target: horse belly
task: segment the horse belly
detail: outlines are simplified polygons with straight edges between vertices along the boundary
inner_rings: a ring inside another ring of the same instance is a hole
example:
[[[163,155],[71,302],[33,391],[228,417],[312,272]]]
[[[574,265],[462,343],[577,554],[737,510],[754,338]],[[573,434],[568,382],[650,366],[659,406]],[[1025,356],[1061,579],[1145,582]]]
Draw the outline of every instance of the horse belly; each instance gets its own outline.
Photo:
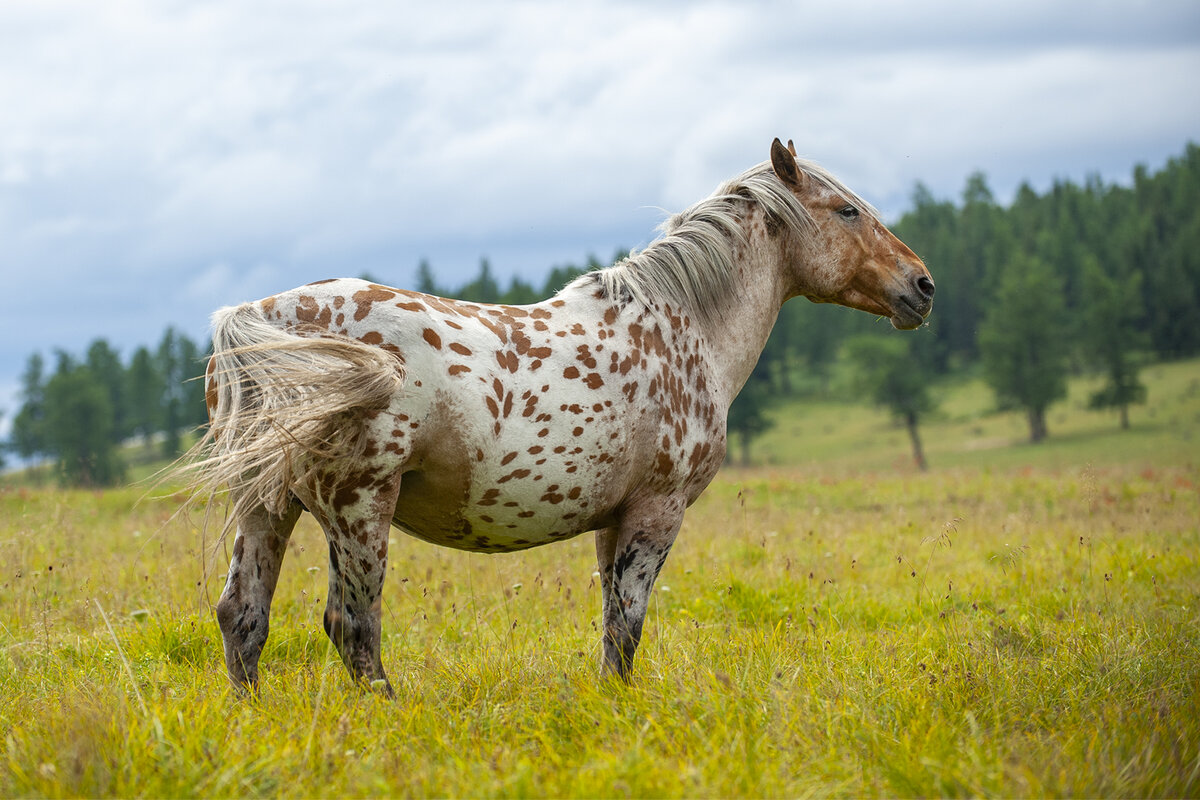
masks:
[[[609,484],[604,472],[584,468],[579,463],[557,459],[512,460],[504,465],[502,455],[498,461],[479,462],[467,471],[433,468],[405,472],[392,521],[403,531],[430,543],[460,549],[483,552],[509,552],[564,540],[611,523],[611,504],[605,493],[596,489]]]
[[[550,482],[536,498],[525,493],[485,492],[474,498],[477,502],[455,502],[433,490],[435,482],[426,473],[414,472],[405,475],[393,520],[396,526],[410,535],[436,545],[479,552],[510,552],[568,539],[606,524],[605,514],[589,513],[587,502],[578,497],[571,499],[561,492],[561,486]]]

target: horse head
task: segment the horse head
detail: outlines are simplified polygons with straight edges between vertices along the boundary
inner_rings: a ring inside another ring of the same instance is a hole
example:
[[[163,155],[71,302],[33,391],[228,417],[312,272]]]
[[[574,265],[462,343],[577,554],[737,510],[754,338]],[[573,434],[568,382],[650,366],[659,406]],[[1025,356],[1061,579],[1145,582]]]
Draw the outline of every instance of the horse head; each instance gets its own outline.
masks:
[[[802,204],[813,224],[810,231],[794,232],[787,244],[787,260],[793,272],[794,295],[802,295],[814,302],[830,302],[888,317],[895,328],[907,330],[919,327],[931,311],[935,285],[922,260],[884,226],[872,209],[824,173],[798,164],[794,147],[775,138],[771,148],[771,165],[775,174]]]

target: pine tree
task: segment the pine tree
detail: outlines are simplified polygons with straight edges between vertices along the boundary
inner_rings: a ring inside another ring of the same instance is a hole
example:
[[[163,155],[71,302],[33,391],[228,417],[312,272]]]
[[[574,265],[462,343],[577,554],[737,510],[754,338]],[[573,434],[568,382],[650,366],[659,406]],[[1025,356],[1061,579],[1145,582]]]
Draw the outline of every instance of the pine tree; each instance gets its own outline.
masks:
[[[514,276],[511,281],[508,290],[501,296],[500,301],[505,304],[510,305],[523,305],[535,303],[541,299],[531,285],[518,277]]]
[[[1087,356],[1102,368],[1106,381],[1105,385],[1090,397],[1090,406],[1097,409],[1118,408],[1121,429],[1129,429],[1129,405],[1146,402],[1146,387],[1138,379],[1138,370],[1132,354],[1146,342],[1136,327],[1141,315],[1141,274],[1132,272],[1125,276],[1108,275],[1093,256],[1084,259],[1082,275],[1084,304],[1082,316],[1081,337]]]
[[[730,407],[727,420],[728,431],[738,434],[740,448],[740,458],[742,466],[749,466],[751,459],[751,447],[753,439],[771,428],[771,422],[766,413],[769,407],[771,398],[769,374],[765,364],[760,361]]]
[[[875,404],[887,409],[904,424],[909,435],[915,464],[923,472],[928,466],[919,432],[919,419],[934,409],[935,405],[929,392],[930,372],[915,351],[921,340],[916,336],[909,336],[903,339],[897,337],[861,336],[847,341],[847,352],[857,369],[857,385],[862,395]]]
[[[23,460],[47,453],[45,434],[45,366],[43,357],[37,352],[30,356],[21,379],[22,387],[21,394],[22,404],[13,420],[11,434],[11,447]]]
[[[937,201],[927,187],[919,182],[914,189],[912,197],[913,208],[894,227],[895,232],[927,265],[939,285],[953,286],[962,280],[957,268],[959,247],[958,234],[959,217],[957,210],[950,201]],[[940,294],[935,305],[936,312],[927,321],[932,340],[927,346],[935,369],[940,375],[950,371],[952,357],[971,348],[964,338],[967,325],[959,323],[959,317],[970,312],[947,299],[951,295],[948,291]]]
[[[193,380],[203,374],[204,365],[201,361],[199,349],[190,338],[169,327],[164,334],[156,353],[157,370],[163,381],[162,408],[162,430],[164,434],[164,454],[171,458],[181,450],[181,435],[184,430],[202,423],[206,416],[203,400],[202,381],[193,381],[201,386],[192,385]]]
[[[183,389],[184,413],[183,422],[189,428],[197,428],[208,423],[208,410],[206,400],[206,384],[204,376],[213,350],[209,341],[203,351],[198,348],[197,344],[188,337],[184,337],[185,345],[184,353],[187,358],[186,363],[190,365]]]
[[[949,286],[945,298],[939,293],[939,314],[949,304],[953,309],[947,331],[955,352],[968,362],[978,358],[980,345],[977,338],[978,320],[990,296],[994,294],[1004,264],[1010,260],[1015,244],[1005,211],[996,205],[983,173],[974,173],[969,177],[963,193],[964,202],[957,226],[958,253],[953,262],[954,275],[952,280],[935,279],[942,286]]]
[[[554,266],[550,271],[543,285],[542,293],[543,297],[550,297],[554,295],[576,278],[586,273],[586,270],[572,264]]]
[[[984,373],[995,394],[1001,408],[1021,408],[1028,414],[1031,442],[1039,442],[1047,436],[1046,411],[1049,405],[1066,394],[1066,339],[1065,308],[1060,281],[1047,264],[1034,256],[1017,256],[1003,269],[1000,284],[980,327],[979,342]]]
[[[162,407],[161,403],[164,392],[163,378],[159,372],[154,357],[146,346],[142,346],[135,351],[126,373],[126,417],[132,434],[141,436],[144,442],[148,447],[152,435],[161,429],[163,422]]]
[[[429,261],[423,257],[418,264],[417,275],[417,283],[416,290],[422,293],[441,296],[448,293],[437,285]]]
[[[56,459],[59,478],[65,485],[91,487],[116,485],[124,478],[124,466],[116,445],[114,408],[103,383],[89,367],[77,363],[65,354],[60,354],[58,370],[45,386],[45,447]]]
[[[492,274],[489,261],[485,258],[481,260],[479,276],[461,289],[459,295],[462,299],[480,303],[497,303],[500,299],[500,292],[499,287]]]
[[[97,339],[92,342],[87,351],[84,363],[97,383],[102,386],[108,398],[114,417],[111,434],[116,442],[123,440],[130,432],[126,418],[126,375],[118,354],[104,339]]]

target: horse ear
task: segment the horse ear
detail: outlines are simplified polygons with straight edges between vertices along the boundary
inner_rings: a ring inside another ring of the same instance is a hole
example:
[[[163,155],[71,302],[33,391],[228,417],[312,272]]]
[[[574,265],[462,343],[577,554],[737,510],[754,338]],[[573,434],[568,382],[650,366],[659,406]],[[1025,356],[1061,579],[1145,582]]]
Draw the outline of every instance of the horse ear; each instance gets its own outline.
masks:
[[[776,175],[782,180],[784,184],[796,190],[803,190],[804,182],[802,176],[797,166],[795,158],[784,146],[779,139],[775,138],[771,147],[771,164]]]
[[[799,156],[798,155],[792,140],[790,138],[787,144],[787,148],[794,158]]]

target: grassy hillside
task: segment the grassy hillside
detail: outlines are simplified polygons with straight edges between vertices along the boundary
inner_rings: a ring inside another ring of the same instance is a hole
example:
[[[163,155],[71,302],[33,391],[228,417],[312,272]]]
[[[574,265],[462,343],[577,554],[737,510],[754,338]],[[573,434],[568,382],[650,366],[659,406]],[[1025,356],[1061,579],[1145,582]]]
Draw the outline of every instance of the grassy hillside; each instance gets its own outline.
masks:
[[[921,431],[931,468],[968,467],[999,469],[1029,465],[1063,469],[1086,464],[1159,463],[1200,463],[1200,359],[1153,365],[1141,374],[1149,392],[1146,405],[1132,407],[1132,430],[1120,431],[1115,414],[1087,409],[1088,396],[1101,384],[1097,378],[1074,378],[1069,383],[1069,397],[1051,407],[1048,418],[1050,438],[1039,445],[1029,445],[1027,420],[1018,412],[995,413],[993,396],[981,380],[968,380],[937,388],[938,411],[922,423]],[[754,459],[762,464],[801,466],[839,473],[857,470],[909,470],[913,467],[908,434],[883,411],[847,403],[804,400],[784,404],[771,412],[777,426],[754,442]]]

